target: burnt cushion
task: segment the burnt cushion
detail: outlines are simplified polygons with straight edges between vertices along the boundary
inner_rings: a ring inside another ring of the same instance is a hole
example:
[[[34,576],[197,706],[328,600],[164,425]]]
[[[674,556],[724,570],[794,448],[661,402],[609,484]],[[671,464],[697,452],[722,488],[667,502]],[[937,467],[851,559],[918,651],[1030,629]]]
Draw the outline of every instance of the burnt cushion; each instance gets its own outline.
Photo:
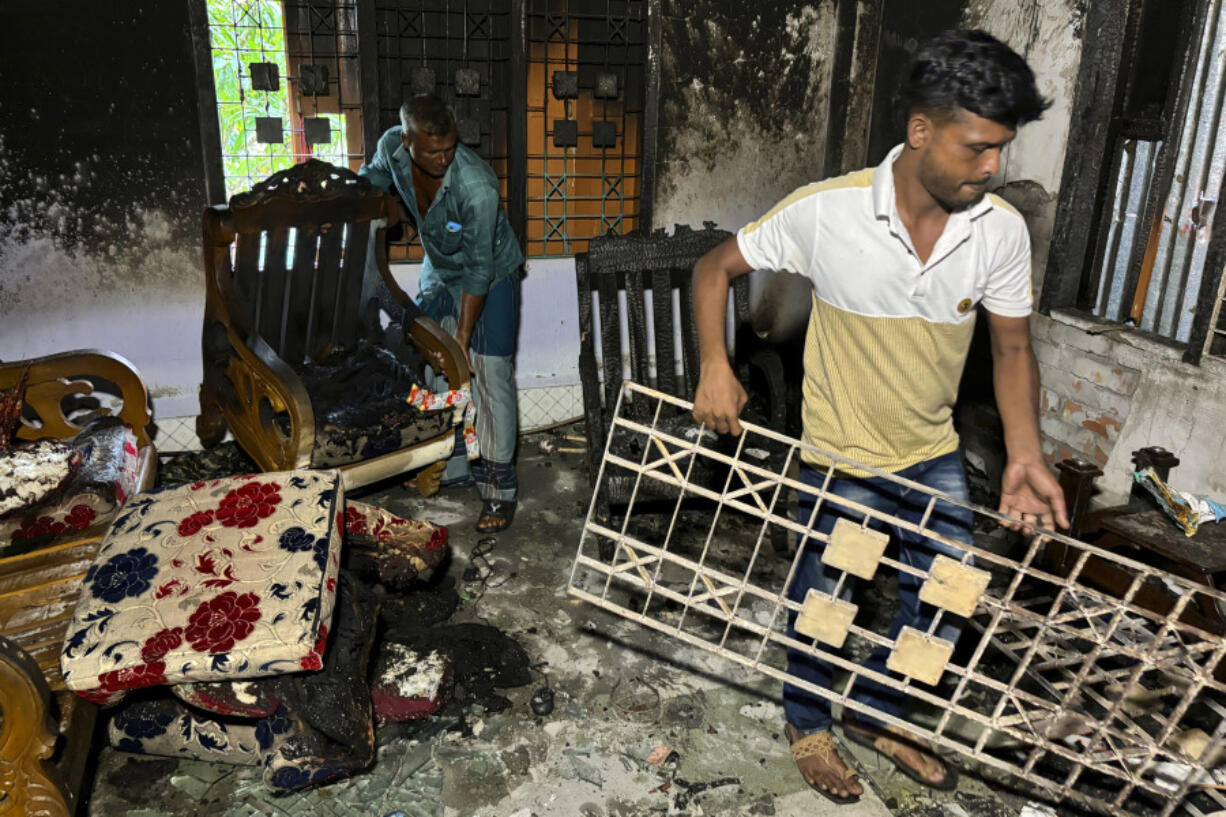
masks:
[[[316,431],[311,463],[312,467],[323,468],[345,465],[400,450],[441,435],[454,425],[452,410],[422,411],[406,403],[413,385],[424,387],[419,363],[405,363],[388,349],[363,342],[350,349],[337,351],[322,360],[309,362],[295,367],[311,399]]]
[[[79,465],[65,485],[36,504],[0,519],[0,555],[12,556],[55,544],[69,537],[80,537],[104,531],[116,512],[138,488],[140,459],[135,432],[116,418],[108,418],[96,422],[67,443]]]

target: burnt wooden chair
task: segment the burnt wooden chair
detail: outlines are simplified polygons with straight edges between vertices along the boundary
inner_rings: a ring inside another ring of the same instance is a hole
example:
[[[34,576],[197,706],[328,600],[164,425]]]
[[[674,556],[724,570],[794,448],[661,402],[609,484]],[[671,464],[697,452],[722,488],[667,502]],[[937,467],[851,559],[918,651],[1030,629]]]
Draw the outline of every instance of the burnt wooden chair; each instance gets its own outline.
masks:
[[[265,471],[336,467],[350,488],[419,468],[418,488],[431,494],[453,445],[461,410],[421,412],[403,402],[411,382],[427,363],[445,375],[452,390],[469,387],[466,358],[453,339],[421,311],[389,274],[384,233],[399,218],[395,200],[352,172],[314,159],[277,173],[224,205],[205,209],[203,229],[206,293],[203,345],[204,372],[197,432],[206,447],[219,443],[228,427],[237,442]],[[379,378],[375,395],[369,377]],[[371,408],[377,398],[385,408]]]
[[[1069,536],[1148,564],[1152,564],[1201,585],[1221,589],[1226,572],[1226,525],[1210,524],[1201,527],[1193,538],[1185,536],[1141,486],[1134,484],[1127,504],[1090,511],[1090,502],[1094,480],[1103,474],[1099,467],[1083,459],[1068,459],[1056,464],[1070,517]],[[1105,560],[1091,555],[1081,571],[1084,579],[1119,597],[1127,592],[1134,576]],[[1213,633],[1226,634],[1226,616],[1214,598],[1198,594],[1182,613],[1179,620]],[[1141,587],[1133,598],[1137,605],[1166,616],[1172,612],[1178,596],[1159,582],[1149,582]],[[1131,458],[1136,471],[1152,466],[1164,483],[1180,459],[1159,446],[1136,450]],[[1065,576],[1073,569],[1082,552],[1060,543],[1049,543],[1043,557],[1048,567]]]
[[[113,513],[79,530],[67,530],[32,551],[6,557],[0,549],[0,728],[0,815],[69,815],[74,813],[91,747],[98,707],[67,691],[60,673],[60,650],[85,575],[91,565]],[[96,398],[105,392],[123,401],[116,414],[131,428],[136,441],[134,486],[140,491],[152,486],[156,472],[156,452],[150,438],[148,393],[138,373],[126,360],[108,352],[85,350],[0,365],[0,389],[12,389],[26,372],[24,419],[17,432],[18,439],[69,438],[82,431],[75,408],[92,417],[113,412]]]
[[[626,325],[629,337],[629,373],[633,381],[692,402],[698,381],[700,363],[697,332],[692,307],[692,271],[697,260],[732,234],[709,225],[700,231],[679,225],[670,237],[662,229],[650,234],[607,235],[591,240],[588,252],[576,256],[580,337],[580,369],[588,442],[588,477],[594,486],[625,371],[619,326]],[[784,433],[788,402],[783,363],[777,350],[762,342],[751,329],[748,277],[741,276],[732,283],[732,331],[729,342],[734,370],[751,395],[743,419]],[[632,476],[606,474],[602,513],[628,503],[634,481]],[[788,549],[786,530],[772,529],[772,544],[779,551]],[[639,488],[639,497],[649,499],[669,493],[653,484]],[[782,467],[784,453],[771,450],[764,465]],[[634,419],[649,420],[642,404],[625,407]],[[679,302],[680,347],[675,342],[674,298]],[[648,311],[651,316],[653,345],[648,332]],[[626,308],[619,305],[619,293],[624,293]]]

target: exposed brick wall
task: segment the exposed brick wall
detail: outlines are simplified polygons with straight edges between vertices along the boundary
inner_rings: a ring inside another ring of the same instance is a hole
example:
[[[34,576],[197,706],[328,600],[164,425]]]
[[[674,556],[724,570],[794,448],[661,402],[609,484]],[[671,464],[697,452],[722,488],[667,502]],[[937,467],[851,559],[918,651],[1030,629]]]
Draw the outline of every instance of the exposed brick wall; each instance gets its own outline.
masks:
[[[1080,456],[1105,466],[1132,408],[1132,398],[1141,379],[1141,371],[1120,362],[1116,341],[1109,333],[1095,334],[1082,328],[1036,314],[1031,321],[1034,349],[1039,362],[1041,379],[1040,426],[1044,454],[1051,464],[1069,457]]]

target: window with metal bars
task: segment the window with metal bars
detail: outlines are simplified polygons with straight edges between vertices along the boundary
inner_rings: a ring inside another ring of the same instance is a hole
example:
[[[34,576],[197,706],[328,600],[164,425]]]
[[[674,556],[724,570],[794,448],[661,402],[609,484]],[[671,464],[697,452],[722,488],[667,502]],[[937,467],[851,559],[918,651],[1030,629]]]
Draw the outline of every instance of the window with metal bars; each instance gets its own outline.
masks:
[[[488,161],[502,182],[503,203],[530,256],[567,255],[584,251],[590,238],[610,232],[626,233],[638,226],[646,78],[647,0],[288,0],[192,0],[206,3],[227,195],[247,188],[284,166],[313,156],[357,170],[386,128],[399,124],[399,106],[414,94],[436,92],[456,109],[459,139]],[[423,252],[412,229],[391,247],[391,260],[419,260]]]
[[[275,0],[206,0],[209,44],[211,53],[226,196],[244,191],[276,171],[313,157],[356,170],[363,160],[362,108],[359,87],[355,3],[342,0],[303,2]]]
[[[508,206],[508,179],[512,175],[508,139],[512,87],[511,52],[512,12],[504,0],[375,0],[379,134],[400,123],[399,112],[402,103],[415,93],[437,93],[451,104],[457,117],[457,138],[488,162],[501,181],[503,205]],[[393,243],[389,253],[392,260],[420,259],[423,251],[411,228],[404,239]]]
[[[610,232],[627,233],[637,226],[642,157],[641,139],[646,41],[646,0],[526,0],[527,78],[527,250],[529,255],[567,255],[586,250],[588,239]]]
[[[1226,3],[1221,0],[1133,0],[1126,34],[1114,113],[1108,124],[1109,164],[1101,181],[1100,210],[1091,240],[1088,268],[1082,279],[1077,305],[1100,317],[1130,325],[1188,346],[1190,361],[1204,354],[1226,355],[1226,316],[1222,315],[1223,257],[1212,258],[1209,252],[1226,160],[1226,104]],[[1200,20],[1205,24],[1189,26],[1190,20]]]

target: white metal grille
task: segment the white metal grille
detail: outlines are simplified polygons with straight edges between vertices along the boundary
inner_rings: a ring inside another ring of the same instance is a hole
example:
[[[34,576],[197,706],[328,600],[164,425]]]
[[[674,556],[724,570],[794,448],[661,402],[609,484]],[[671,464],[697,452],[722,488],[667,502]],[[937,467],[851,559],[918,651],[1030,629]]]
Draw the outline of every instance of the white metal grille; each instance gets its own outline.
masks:
[[[1022,540],[1014,553],[950,542],[928,527],[934,507],[944,502],[972,509],[979,532],[1004,517],[751,424],[731,446],[685,421],[693,407],[684,401],[627,381],[622,389],[569,584],[569,594],[683,642],[700,647],[858,712],[904,727],[989,769],[1022,778],[1052,796],[1111,814],[1200,815],[1226,806],[1213,772],[1226,730],[1225,685],[1215,677],[1226,646],[1222,637],[1187,623],[1197,605],[1222,603],[1224,595],[1142,563],[1053,533]],[[849,626],[843,651],[814,638],[790,639],[785,625],[789,610],[805,615],[805,607],[787,599],[801,549],[795,552],[783,587],[761,586],[762,562],[783,558],[764,546],[777,526],[820,548],[833,539],[797,522],[788,510],[789,497],[800,490],[869,523],[897,526],[966,550],[965,558],[920,571],[884,554],[880,565],[917,576],[939,608],[927,633],[905,633],[897,639],[855,622]],[[789,477],[791,464],[805,452],[895,481],[927,499],[919,525],[867,508]],[[937,627],[957,609],[972,613],[953,658],[936,666],[940,682],[931,687],[918,681],[925,673],[910,667],[913,677],[876,674],[847,654],[857,647],[885,646],[901,661],[900,643],[919,644],[924,660],[940,654]],[[867,678],[900,689],[930,713],[916,725],[873,710],[849,697],[856,684]],[[831,689],[816,686],[788,673],[783,654],[788,646],[829,662],[837,673]],[[1106,564],[1127,576],[1126,590],[1115,596],[1095,584],[1094,571]],[[1066,574],[1046,566],[1042,553],[1054,545],[1065,545],[1075,553]],[[1157,593],[1173,601],[1166,616],[1147,608]],[[983,593],[957,577],[991,577]],[[727,537],[740,537],[738,559],[728,559]],[[939,602],[941,582],[962,598]],[[609,507],[613,495],[631,497],[620,507]],[[708,503],[697,513],[685,509],[695,501]]]

